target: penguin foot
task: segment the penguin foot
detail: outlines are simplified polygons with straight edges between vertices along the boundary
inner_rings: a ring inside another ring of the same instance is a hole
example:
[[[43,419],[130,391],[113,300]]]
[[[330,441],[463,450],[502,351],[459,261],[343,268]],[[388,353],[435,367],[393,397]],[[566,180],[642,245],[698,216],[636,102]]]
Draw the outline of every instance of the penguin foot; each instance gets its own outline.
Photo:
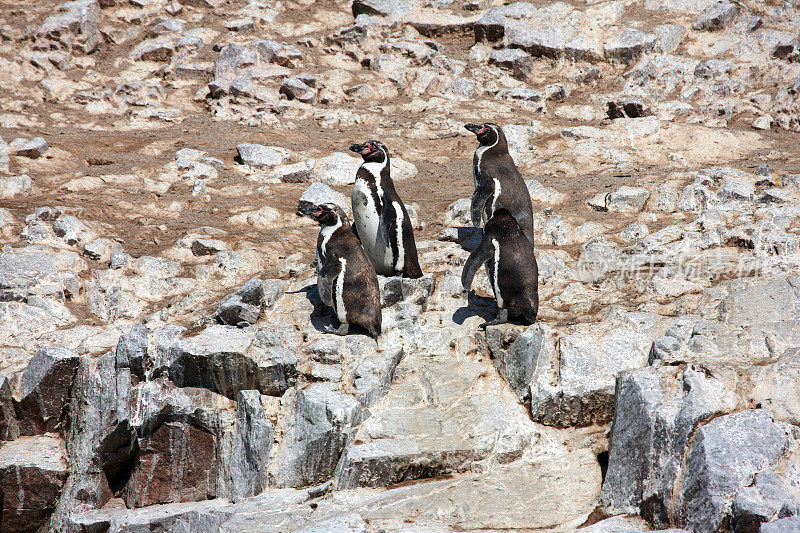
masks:
[[[508,309],[501,309],[498,313],[494,320],[486,322],[479,327],[484,329],[489,326],[504,324],[508,321]]]
[[[536,317],[536,315],[523,314],[525,315],[523,315],[525,318],[531,325],[536,323],[537,322]]]
[[[337,329],[331,325],[325,326],[325,332],[343,336],[347,335],[349,331],[349,323],[341,323]]]

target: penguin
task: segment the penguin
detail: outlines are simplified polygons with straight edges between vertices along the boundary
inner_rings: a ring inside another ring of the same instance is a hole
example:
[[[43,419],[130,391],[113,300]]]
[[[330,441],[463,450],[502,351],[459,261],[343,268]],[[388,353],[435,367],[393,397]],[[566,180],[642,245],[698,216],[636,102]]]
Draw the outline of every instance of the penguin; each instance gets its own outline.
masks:
[[[482,328],[507,322],[509,313],[521,315],[530,323],[535,322],[538,311],[538,268],[534,254],[534,250],[520,226],[507,208],[498,208],[486,224],[480,244],[470,254],[463,268],[461,280],[464,291],[470,291],[475,274],[482,264],[486,264],[487,274],[494,293],[499,311],[495,319],[481,324]]]
[[[390,175],[390,158],[388,150],[382,142],[371,140],[361,144],[352,144],[350,150],[361,155],[364,161],[358,170],[352,192],[353,226],[377,273],[386,276],[400,275],[410,278],[418,278],[422,276],[411,222],[404,204],[396,191]]]
[[[351,324],[359,325],[366,329],[370,335],[377,339],[381,332],[382,317],[379,287],[376,272],[356,235],[352,231],[346,215],[337,204],[325,203],[317,206],[307,205],[300,208],[302,213],[316,220],[321,227],[317,242],[316,256],[317,262],[317,284],[320,300],[333,309],[340,324],[339,328],[327,327],[326,332],[347,336]]]
[[[529,191],[508,150],[508,143],[501,127],[493,123],[477,124],[466,124],[465,128],[476,135],[479,143],[473,158],[473,175],[475,188],[471,204],[471,221],[476,228],[492,217],[496,209],[507,208],[516,220],[532,246],[534,245],[533,212]]]

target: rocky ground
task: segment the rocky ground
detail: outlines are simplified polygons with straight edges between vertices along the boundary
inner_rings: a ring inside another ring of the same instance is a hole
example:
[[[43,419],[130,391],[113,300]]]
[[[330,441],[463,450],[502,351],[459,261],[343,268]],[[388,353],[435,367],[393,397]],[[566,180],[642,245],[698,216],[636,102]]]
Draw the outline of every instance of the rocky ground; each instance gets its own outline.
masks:
[[[3,531],[365,531],[574,530],[594,533],[651,530],[794,532],[800,530],[800,277],[800,3],[786,1],[632,0],[501,3],[495,0],[299,0],[96,0],[19,2],[0,0],[0,486]],[[349,188],[360,161],[346,153],[348,144],[375,138],[389,146],[397,189],[414,213],[423,279],[381,278],[385,332],[378,343],[363,335],[339,337],[321,333],[331,318],[317,300],[313,265],[316,225],[294,213],[299,199],[335,201],[349,209]],[[487,281],[479,275],[479,297],[468,303],[461,294],[460,272],[476,234],[467,226],[474,138],[462,124],[487,121],[502,124],[534,201],[541,304],[538,324],[477,327],[496,312]]]

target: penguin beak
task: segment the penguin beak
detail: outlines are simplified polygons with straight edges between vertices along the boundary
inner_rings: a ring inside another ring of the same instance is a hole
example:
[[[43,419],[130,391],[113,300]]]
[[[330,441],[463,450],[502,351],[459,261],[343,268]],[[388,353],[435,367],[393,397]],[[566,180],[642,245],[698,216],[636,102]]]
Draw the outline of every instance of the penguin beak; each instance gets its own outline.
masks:
[[[469,131],[475,134],[478,134],[483,128],[483,126],[470,123],[464,125],[464,127]]]
[[[372,152],[371,146],[367,144],[354,144],[349,147],[350,151],[357,153],[363,156],[368,155]]]

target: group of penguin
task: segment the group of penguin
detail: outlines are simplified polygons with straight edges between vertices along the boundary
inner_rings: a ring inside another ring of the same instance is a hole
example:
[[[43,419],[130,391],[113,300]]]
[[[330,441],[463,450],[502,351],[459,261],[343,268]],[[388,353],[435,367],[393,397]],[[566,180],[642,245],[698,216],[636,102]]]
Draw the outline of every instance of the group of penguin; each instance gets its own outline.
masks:
[[[350,325],[360,326],[376,339],[380,335],[382,319],[380,291],[376,274],[417,278],[422,276],[410,217],[390,177],[390,156],[385,144],[371,140],[350,146],[350,150],[362,156],[363,162],[357,172],[352,192],[352,226],[342,208],[334,203],[300,204],[299,211],[319,222],[320,228],[316,250],[318,291],[320,300],[335,312],[340,327],[327,326],[326,331],[340,335],[348,334]],[[473,158],[474,191],[471,203],[471,223],[478,228],[485,222],[480,243],[470,254],[463,268],[461,280],[464,291],[470,291],[475,274],[484,263],[499,311],[495,319],[486,322],[482,327],[506,323],[510,313],[531,323],[535,321],[538,309],[538,269],[534,254],[533,210],[528,190],[508,150],[508,144],[502,129],[494,123],[465,124],[466,129],[475,134],[479,143]]]

